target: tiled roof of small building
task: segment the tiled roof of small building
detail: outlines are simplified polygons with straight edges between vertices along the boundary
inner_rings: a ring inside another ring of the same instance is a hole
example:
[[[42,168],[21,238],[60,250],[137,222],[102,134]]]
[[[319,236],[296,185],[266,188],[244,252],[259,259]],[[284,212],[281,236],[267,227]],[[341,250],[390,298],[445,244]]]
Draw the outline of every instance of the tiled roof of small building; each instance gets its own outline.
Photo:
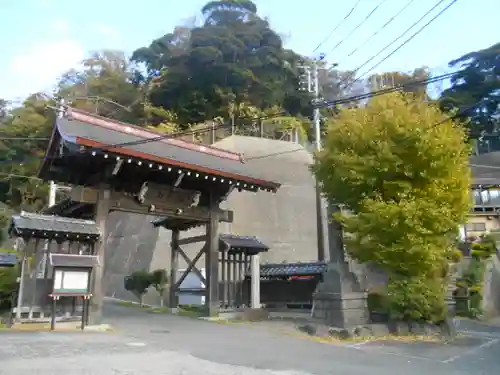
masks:
[[[245,236],[230,234],[220,234],[220,240],[230,248],[230,251],[240,251],[250,253],[256,253],[266,251],[270,248],[262,242],[257,237],[253,236]]]
[[[310,276],[317,275],[321,274],[327,270],[327,264],[322,262],[313,262],[309,263],[295,263],[273,264],[265,264],[261,265],[260,273],[261,277],[290,276]]]
[[[63,217],[22,212],[21,214],[12,216],[9,232],[17,236],[27,236],[35,238],[41,238],[68,239],[86,241],[93,241],[97,240],[100,234],[97,226],[94,221],[69,218]]]

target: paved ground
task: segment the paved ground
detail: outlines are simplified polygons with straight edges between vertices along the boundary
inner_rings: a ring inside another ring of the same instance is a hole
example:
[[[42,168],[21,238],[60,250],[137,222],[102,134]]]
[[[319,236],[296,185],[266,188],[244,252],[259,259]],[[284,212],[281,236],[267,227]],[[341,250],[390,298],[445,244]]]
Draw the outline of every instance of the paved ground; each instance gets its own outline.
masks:
[[[500,373],[500,328],[466,322],[461,322],[460,328],[466,331],[465,336],[453,344],[419,343],[409,344],[384,342],[334,345],[317,343],[309,340],[284,335],[265,325],[224,325],[161,314],[156,314],[110,304],[106,306],[107,321],[117,329],[118,333],[32,333],[26,332],[0,333],[0,374],[48,374],[52,375],[89,374],[103,375],[118,374],[163,374],[272,375],[302,374],[383,375],[387,373],[414,375],[425,373],[436,375],[475,375]]]

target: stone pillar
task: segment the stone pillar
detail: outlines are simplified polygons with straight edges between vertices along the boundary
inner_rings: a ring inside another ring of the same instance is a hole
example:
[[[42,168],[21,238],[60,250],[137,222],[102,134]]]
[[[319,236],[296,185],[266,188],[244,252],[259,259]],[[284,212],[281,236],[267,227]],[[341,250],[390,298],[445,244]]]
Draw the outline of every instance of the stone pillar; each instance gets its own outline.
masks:
[[[105,257],[107,238],[107,221],[110,205],[110,190],[104,186],[99,188],[98,200],[96,204],[95,213],[95,221],[99,229],[100,235],[99,239],[95,246],[95,255],[99,257],[99,265],[95,267],[92,273],[92,297],[90,301],[89,316],[89,325],[96,325],[102,323],[102,313],[104,301],[104,290],[103,281],[105,262]]]
[[[329,326],[341,328],[349,328],[368,323],[367,296],[359,276],[352,270],[344,251],[343,236],[341,224],[333,220],[328,227],[328,265],[327,270],[323,275],[323,280],[319,284],[313,296],[313,309],[312,314],[314,318]],[[329,208],[330,218],[336,209]]]
[[[260,297],[260,257],[258,253],[251,256],[251,309],[257,309],[261,308]]]

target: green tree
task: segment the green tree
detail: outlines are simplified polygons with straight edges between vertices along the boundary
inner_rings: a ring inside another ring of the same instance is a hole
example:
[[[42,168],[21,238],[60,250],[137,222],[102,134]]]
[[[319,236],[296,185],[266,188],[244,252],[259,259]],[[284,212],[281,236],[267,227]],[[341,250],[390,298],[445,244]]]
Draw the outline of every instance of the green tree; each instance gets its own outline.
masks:
[[[227,120],[233,118],[237,120],[239,116],[238,109],[242,103],[264,109],[276,106],[284,109],[293,115],[306,112],[310,107],[307,95],[298,93],[298,73],[297,66],[301,57],[292,51],[284,49],[281,37],[272,29],[267,21],[258,17],[256,5],[250,1],[214,1],[207,4],[202,10],[205,22],[201,27],[179,28],[152,42],[149,47],[140,48],[133,53],[132,60],[145,66],[148,72],[146,79],[152,83],[149,92],[149,99],[152,105],[173,111],[184,129],[190,125],[220,117]]]
[[[136,83],[136,68],[121,51],[103,50],[92,54],[82,61],[82,69],[67,71],[60,80],[57,95],[63,98],[74,107],[121,121],[140,125],[144,116],[143,99],[146,93],[142,91],[144,87]]]
[[[151,284],[155,289],[158,293],[160,297],[160,306],[163,307],[164,305],[164,293],[169,283],[169,277],[167,271],[164,269],[159,269],[152,272],[150,278],[151,276]]]
[[[55,117],[52,110],[48,109],[46,105],[54,105],[53,101],[40,94],[34,94],[27,98],[20,106],[8,111],[1,122],[0,127],[4,139],[0,141],[0,160],[4,161],[0,166],[0,201],[7,204],[13,209],[35,211],[41,209],[46,203],[48,191],[47,185],[35,178],[40,162],[44,156],[46,147],[50,136],[53,122]]]
[[[130,276],[125,277],[124,282],[124,286],[126,290],[131,292],[138,298],[142,307],[143,304],[143,298],[148,289],[152,284],[151,274],[144,270],[134,271]]]
[[[419,81],[429,79],[431,76],[429,69],[426,67],[420,67],[408,73],[396,71],[392,72],[387,72],[371,75],[368,79],[371,90],[379,90],[384,88],[397,86],[406,84],[413,81]],[[427,85],[418,85],[416,86],[411,86],[404,89],[403,91],[415,94],[421,96],[425,96],[427,93]]]
[[[324,193],[333,204],[345,206],[347,212],[339,217],[347,234],[347,251],[358,261],[375,263],[390,276],[391,307],[397,317],[415,317],[414,305],[406,303],[408,294],[419,291],[425,296],[426,303],[421,305],[418,313],[421,319],[436,320],[436,311],[444,311],[444,281],[447,265],[454,252],[454,239],[458,225],[465,222],[471,203],[469,192],[471,179],[468,163],[469,148],[466,142],[466,133],[461,127],[447,119],[435,105],[428,104],[407,94],[392,94],[373,99],[363,108],[341,110],[340,114],[329,126],[323,152],[317,155],[314,170],[323,188]],[[436,279],[441,280],[440,284],[432,284]]]
[[[440,100],[442,108],[447,111],[452,110],[458,110],[459,119],[471,119],[468,123],[473,135],[477,137],[482,132],[490,133],[499,131],[500,97],[499,93],[500,89],[500,42],[488,48],[469,53],[449,63],[450,67],[459,69],[458,73],[452,78],[450,87],[443,92]]]

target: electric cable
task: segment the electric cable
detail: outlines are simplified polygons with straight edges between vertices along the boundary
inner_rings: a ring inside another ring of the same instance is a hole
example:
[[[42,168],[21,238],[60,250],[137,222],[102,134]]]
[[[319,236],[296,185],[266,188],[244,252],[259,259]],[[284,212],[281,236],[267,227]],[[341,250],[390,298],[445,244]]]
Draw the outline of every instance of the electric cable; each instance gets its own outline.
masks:
[[[402,48],[406,45],[418,35],[426,28],[437,19],[452,6],[457,3],[458,0],[454,0],[444,8],[438,13],[419,29],[395,49],[380,61],[374,65],[367,71],[358,77],[354,82],[358,81],[369,73],[375,69],[392,56]]]
[[[337,30],[355,11],[361,0],[357,0],[357,1],[348,13],[344,16],[324,39],[317,46],[312,52],[313,53],[314,53],[325,43],[330,39]]]
[[[416,1],[414,0],[409,0],[400,10],[387,21],[365,40],[351,51],[347,56],[347,57],[351,57],[382,31],[384,29],[389,25],[405,11],[411,5]]]
[[[401,39],[417,25],[429,15],[435,9],[447,0],[440,0],[432,7],[422,16],[416,21],[411,25],[397,37],[368,59],[354,70],[353,73],[354,74],[360,71],[364,67],[379,56],[385,51]],[[410,40],[414,38],[417,34],[423,30],[423,28],[413,36]],[[446,9],[456,2],[458,0],[454,0]],[[395,52],[390,55],[392,56]],[[366,72],[364,75],[368,74]],[[359,81],[359,77],[357,80]],[[406,42],[407,43],[410,41]]]
[[[381,0],[360,23],[344,38],[337,43],[328,53],[329,54],[331,53],[344,43],[347,40],[361,27],[366,23],[369,19],[387,0]]]

